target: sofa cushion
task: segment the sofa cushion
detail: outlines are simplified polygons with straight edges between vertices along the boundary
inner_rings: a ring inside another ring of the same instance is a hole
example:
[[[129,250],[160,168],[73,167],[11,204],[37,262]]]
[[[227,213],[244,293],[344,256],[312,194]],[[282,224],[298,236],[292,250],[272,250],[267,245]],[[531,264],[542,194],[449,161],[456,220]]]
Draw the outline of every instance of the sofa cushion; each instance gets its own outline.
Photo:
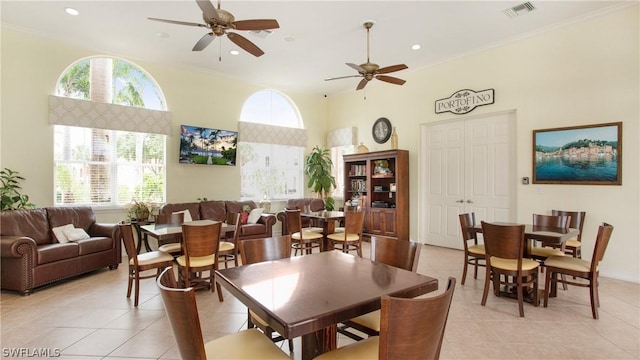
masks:
[[[47,214],[45,209],[32,209],[30,210],[19,210],[0,212],[0,234],[4,236],[24,236],[33,239],[37,245],[52,244],[54,241],[47,219]],[[69,223],[59,224],[64,225]]]
[[[216,221],[223,221],[227,220],[227,212],[226,210],[225,201],[203,201],[199,203],[200,207],[200,211],[203,220],[204,219]]]
[[[256,208],[251,210],[248,216],[247,223],[250,224],[256,224],[260,218],[264,210],[263,208]]]
[[[193,221],[193,217],[191,214],[190,210],[186,209],[186,210],[172,212],[172,214],[183,214],[183,222],[189,222]]]
[[[52,229],[54,236],[58,242],[59,243],[66,243],[70,241],[65,233],[66,230],[70,230],[74,229],[74,228],[73,224],[66,224],[66,225],[54,227]]]
[[[79,246],[75,243],[70,242],[64,243],[47,244],[39,246],[37,251],[38,257],[38,265],[40,265],[77,257],[79,254]]]
[[[88,239],[79,240],[75,242],[79,247],[79,255],[85,255],[109,250],[113,248],[113,242],[110,238],[104,237],[93,237]]]
[[[52,207],[46,208],[47,217],[48,219],[50,228],[61,226],[68,224],[73,224],[75,228],[81,228],[87,232],[90,233],[89,229],[96,223],[96,219],[95,214],[91,208],[87,206],[81,206],[79,207]]]
[[[185,210],[189,210],[193,220],[201,220],[199,202],[191,202],[189,203],[168,203],[163,205],[160,209],[160,213],[165,214],[170,214],[174,212],[177,212]]]
[[[244,211],[243,208],[246,205],[248,205],[250,210],[257,208],[257,207],[254,201],[250,200],[248,201],[226,201],[226,211],[232,213],[240,213]]]
[[[90,238],[89,234],[81,228],[75,228],[75,227],[71,229],[64,229],[63,232],[66,237],[68,241],[76,241]]]

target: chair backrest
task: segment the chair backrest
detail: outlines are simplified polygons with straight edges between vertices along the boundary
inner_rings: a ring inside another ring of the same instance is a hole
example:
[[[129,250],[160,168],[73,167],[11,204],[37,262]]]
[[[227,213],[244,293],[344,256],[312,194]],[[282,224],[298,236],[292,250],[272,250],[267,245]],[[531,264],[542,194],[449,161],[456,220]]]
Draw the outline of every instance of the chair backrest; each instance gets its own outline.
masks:
[[[240,241],[239,246],[241,259],[243,265],[251,264],[260,262],[277,260],[290,257],[291,255],[291,239],[289,235],[266,238],[251,239]]]
[[[475,212],[468,213],[460,214],[459,213],[459,217],[464,248],[465,252],[467,251],[468,247],[468,240],[474,240],[474,245],[478,245],[477,233],[467,229],[476,225],[475,216]]]
[[[302,227],[301,214],[301,209],[284,209],[286,217],[287,228],[288,234],[292,234],[297,232],[301,232]]]
[[[414,360],[435,359],[439,358],[444,333],[456,282],[455,278],[449,277],[446,290],[442,294],[432,297],[416,299],[396,298],[384,295],[381,300],[381,315],[379,353],[379,360],[395,359]]]
[[[157,285],[160,291],[166,313],[182,358],[183,359],[192,359],[205,360],[206,356],[204,344],[195,296],[195,292],[193,288],[182,289],[177,287],[175,276],[172,267],[167,267],[157,279]]]
[[[605,251],[607,247],[613,230],[613,226],[604,222],[603,224],[599,226],[599,227],[591,263],[591,272],[594,273],[598,271],[599,262],[603,259]]]
[[[241,217],[241,213],[227,213],[225,222],[230,225],[235,225],[234,228],[234,232],[232,240],[227,238],[226,242],[227,241],[232,242],[232,243],[237,244],[241,231],[242,226]]]
[[[570,223],[571,217],[567,215],[549,215],[533,214],[533,226],[543,226],[564,228],[568,228]]]
[[[189,258],[194,257],[198,257],[212,255],[216,255],[218,251],[221,227],[222,222],[213,222],[206,220],[199,220],[182,224],[183,249],[187,260],[186,260],[189,265]]]
[[[577,241],[581,241],[583,228],[586,215],[586,211],[570,211],[552,210],[552,215],[561,215],[570,216],[571,218],[569,223],[569,227],[574,228],[579,230],[579,233],[577,237]]]
[[[420,243],[383,237],[372,236],[370,249],[371,253],[370,258],[373,261],[380,262],[395,267],[401,268],[410,271],[416,272],[417,270],[420,253],[422,247]]]
[[[524,251],[524,225],[513,225],[493,224],[482,221],[481,224],[483,231],[483,235],[487,260],[487,264],[490,265],[490,259],[492,256],[506,259],[518,259],[518,268],[521,268],[521,263]]]
[[[160,214],[156,215],[155,219],[155,223],[158,225],[181,225],[184,221],[184,213],[162,213],[164,214]]]
[[[356,234],[361,236],[363,227],[365,211],[347,211],[344,212],[345,216],[345,229],[344,233],[346,238],[347,234]]]
[[[119,229],[120,235],[124,245],[129,261],[133,261],[134,264],[137,268],[137,250],[134,237],[133,229],[133,225],[129,224],[119,224]]]

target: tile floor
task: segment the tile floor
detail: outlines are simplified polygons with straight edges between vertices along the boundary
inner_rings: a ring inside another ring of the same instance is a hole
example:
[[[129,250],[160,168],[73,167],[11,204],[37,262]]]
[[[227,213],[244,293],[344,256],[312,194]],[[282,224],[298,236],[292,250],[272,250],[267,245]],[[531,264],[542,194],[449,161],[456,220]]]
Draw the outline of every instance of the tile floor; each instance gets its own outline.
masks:
[[[465,286],[457,285],[447,326],[441,355],[441,359],[640,359],[640,285],[602,277],[600,287],[600,320],[592,320],[587,289],[570,287],[568,291],[559,290],[559,297],[551,300],[548,308],[525,305],[525,318],[519,318],[516,300],[497,298],[491,294],[485,307],[480,306],[484,274],[474,281],[471,270]],[[117,271],[102,270],[38,290],[28,297],[22,297],[12,292],[2,291],[0,298],[0,326],[1,357],[7,358],[11,349],[59,349],[62,355],[56,359],[180,359],[154,280],[143,281],[139,308],[133,308],[133,301],[126,298],[127,267],[121,265]],[[201,290],[197,295],[204,339],[208,340],[246,328],[246,308],[223,289],[225,302],[219,303],[215,294]],[[440,279],[440,285],[450,276],[460,277],[462,266],[462,251],[427,246],[423,247],[418,272]],[[339,345],[347,344],[352,340],[340,336]],[[288,351],[287,343],[281,343],[283,350]],[[300,359],[299,353],[295,351],[293,359]],[[297,338],[294,347],[300,349],[300,344]]]

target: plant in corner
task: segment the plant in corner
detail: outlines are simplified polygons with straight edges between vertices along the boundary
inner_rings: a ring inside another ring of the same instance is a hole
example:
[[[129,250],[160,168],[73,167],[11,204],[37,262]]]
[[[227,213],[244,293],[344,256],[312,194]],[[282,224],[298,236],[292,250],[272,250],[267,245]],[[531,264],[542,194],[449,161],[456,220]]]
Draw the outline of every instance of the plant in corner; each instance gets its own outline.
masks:
[[[1,211],[7,211],[23,209],[30,209],[35,208],[34,204],[29,202],[29,196],[20,193],[21,188],[19,184],[22,181],[26,179],[18,174],[20,173],[7,168],[2,169],[0,172],[0,180],[2,184],[0,188],[1,198]]]
[[[140,201],[134,199],[132,203],[126,205],[125,208],[127,212],[127,219],[140,221],[144,221],[148,220],[151,213],[153,209],[153,205]]]
[[[330,195],[332,188],[336,187],[335,177],[333,176],[331,172],[333,164],[331,158],[330,152],[328,149],[315,146],[310,154],[306,156],[304,169],[305,173],[309,178],[307,185],[320,198],[324,200],[326,210],[332,211],[335,207],[335,201]]]

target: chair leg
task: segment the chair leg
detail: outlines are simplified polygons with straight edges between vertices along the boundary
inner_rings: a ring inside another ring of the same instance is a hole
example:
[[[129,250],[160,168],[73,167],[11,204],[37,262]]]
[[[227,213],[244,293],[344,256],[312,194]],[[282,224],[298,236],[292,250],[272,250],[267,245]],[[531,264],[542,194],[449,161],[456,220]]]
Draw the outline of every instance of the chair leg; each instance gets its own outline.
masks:
[[[465,259],[463,268],[463,272],[461,281],[461,285],[463,285],[465,284],[467,269],[468,271],[468,262],[469,260],[467,256],[465,254]],[[477,272],[477,267],[476,269],[476,274]]]
[[[517,276],[517,280],[516,280],[518,304],[519,312],[520,317],[524,317],[524,310],[523,301],[524,303],[523,295],[524,287],[523,289],[522,278],[521,276]]]
[[[477,279],[478,272],[479,262],[478,258],[475,258],[474,263],[474,279]]]
[[[128,279],[128,285],[127,294],[127,298],[130,298],[133,284],[133,277],[135,274],[131,271],[130,271]]]
[[[552,273],[548,268],[547,271],[545,275],[545,279],[544,298],[544,302],[543,306],[546,308],[548,305],[549,294],[551,290],[551,273]]]
[[[482,306],[485,306],[488,295],[489,289],[489,285],[491,281],[491,272],[489,267],[487,266],[486,274],[485,278],[485,282],[482,300],[481,303]]]
[[[134,306],[137,307],[139,302],[140,284],[140,279],[139,274],[140,273],[136,272],[135,283],[135,289],[134,302]]]

